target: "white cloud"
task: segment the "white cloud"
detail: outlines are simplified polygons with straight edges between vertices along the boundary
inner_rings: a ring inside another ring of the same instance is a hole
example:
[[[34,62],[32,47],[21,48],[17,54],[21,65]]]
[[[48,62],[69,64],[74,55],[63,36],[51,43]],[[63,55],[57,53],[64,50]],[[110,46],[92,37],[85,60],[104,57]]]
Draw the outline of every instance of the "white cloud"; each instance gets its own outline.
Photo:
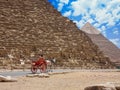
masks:
[[[72,1],[71,4],[71,6],[70,6],[73,11],[73,13],[71,13],[71,15],[76,16],[82,15],[84,17],[85,15],[89,15],[89,16],[93,14],[94,16],[95,14],[94,20],[98,22],[100,25],[106,23],[107,23],[107,26],[111,26],[115,25],[115,22],[119,20],[120,16],[120,14],[117,13],[120,11],[120,0],[88,0],[90,1],[86,0],[75,0],[77,1]],[[64,5],[69,3],[69,0],[57,0],[59,1],[58,10],[60,11],[62,10]],[[89,19],[91,18],[90,16]]]
[[[103,26],[100,28],[100,30],[105,37],[107,37],[106,28],[107,27]]]
[[[87,22],[92,23],[95,21],[91,18],[92,19],[88,19]]]
[[[88,1],[84,0],[78,0],[71,3],[72,10],[73,9],[74,10],[73,15],[74,16],[85,15],[83,14],[87,13],[88,8],[89,10],[89,6],[91,3],[91,1],[86,0]]]
[[[76,0],[78,1],[74,1],[71,3],[72,11],[73,9],[73,14],[71,15],[76,16],[82,15],[83,17],[82,19],[86,18],[85,17],[85,15],[90,15],[88,16],[93,15],[95,15],[94,20],[96,20],[91,22],[93,22],[97,21],[100,27],[101,24],[105,24],[106,22],[107,26],[111,26],[115,25],[116,21],[118,21],[120,17],[120,14],[117,13],[120,11],[120,0],[110,0],[112,1],[108,0],[88,0],[90,1],[86,0]],[[90,16],[88,20],[92,19],[91,18]]]
[[[73,20],[74,24],[75,22],[79,29],[80,27],[81,29],[82,25],[83,27],[86,22],[85,20],[81,20],[79,21],[74,21]]]
[[[61,11],[64,5],[63,3],[59,3],[58,6],[58,11]]]
[[[112,26],[116,24],[116,22],[118,22],[120,18],[120,0],[77,0],[75,1],[71,1],[71,5],[72,6],[70,6],[73,11],[73,13],[70,12],[70,11],[63,14],[65,16],[70,16],[70,14],[73,16],[77,16],[81,15],[83,16],[82,20],[83,19],[86,21],[92,22],[92,23],[96,21],[97,23],[98,21],[99,26],[102,24],[106,24],[108,26]],[[69,3],[70,1],[68,0],[58,0],[59,4],[58,5],[58,10],[60,11],[62,10],[64,5]],[[96,16],[94,17],[94,21],[92,21],[90,16],[92,15]],[[86,19],[86,15],[90,17],[88,17]]]
[[[103,25],[101,28],[102,31],[105,31],[106,29],[105,25],[104,27]]]
[[[79,28],[80,28],[84,25],[85,25],[86,22],[93,23],[95,21],[91,18],[90,17],[87,13],[85,16],[84,14],[84,18],[83,16],[82,20],[78,21],[74,21]]]
[[[68,11],[62,14],[67,17],[69,17],[67,16],[73,17],[71,16],[79,18],[77,17],[81,16],[80,17],[79,21],[76,19],[72,21],[75,22],[78,27],[79,28],[80,28],[87,22],[89,22],[93,24],[97,29],[101,31],[104,36],[107,36],[106,30],[112,26],[114,26],[119,23],[120,25],[120,0],[58,0],[59,4],[58,10],[60,11],[62,10],[64,5],[69,3],[70,2],[71,2],[70,6],[66,9],[72,10],[70,11]],[[115,35],[116,35],[120,34],[119,32],[115,30],[115,31],[111,32]],[[115,43],[117,43],[118,39],[112,39],[110,40],[114,42]],[[120,39],[119,42],[120,44]]]
[[[99,23],[95,23],[94,26],[98,28],[99,26],[100,28],[100,24]]]
[[[58,0],[59,4],[58,5],[58,11],[61,11],[62,10],[64,5],[69,3],[69,0]]]
[[[119,35],[119,32],[117,31],[112,32],[117,35]]]
[[[72,12],[70,11],[66,11],[68,12],[63,13],[63,16],[67,17],[71,15]]]
[[[115,28],[113,32],[114,33],[112,34],[119,35],[119,32],[117,28]]]
[[[69,2],[69,0],[60,0],[59,2],[61,3],[68,4]]]

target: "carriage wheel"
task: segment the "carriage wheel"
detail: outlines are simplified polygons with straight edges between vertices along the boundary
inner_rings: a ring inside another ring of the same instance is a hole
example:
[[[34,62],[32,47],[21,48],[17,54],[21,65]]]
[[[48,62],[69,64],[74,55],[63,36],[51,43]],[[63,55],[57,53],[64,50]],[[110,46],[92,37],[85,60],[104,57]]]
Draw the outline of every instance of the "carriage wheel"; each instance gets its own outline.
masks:
[[[33,66],[31,67],[31,71],[33,74],[37,73],[37,68]]]
[[[40,72],[43,73],[45,73],[47,68],[46,64],[42,64],[40,68]]]

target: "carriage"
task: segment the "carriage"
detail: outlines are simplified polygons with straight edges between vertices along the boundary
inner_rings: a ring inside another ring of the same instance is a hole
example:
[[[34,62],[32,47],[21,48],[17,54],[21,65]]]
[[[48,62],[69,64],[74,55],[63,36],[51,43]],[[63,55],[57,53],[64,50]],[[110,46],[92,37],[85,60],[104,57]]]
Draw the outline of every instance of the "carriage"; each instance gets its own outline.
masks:
[[[53,67],[55,66],[55,61],[51,60],[45,60],[47,61],[43,62],[32,61],[31,67],[31,71],[33,74],[37,73],[38,70],[40,70],[40,73],[50,72],[49,71],[51,72]]]
[[[38,69],[39,69],[41,73],[45,73],[47,69],[47,63],[45,62],[39,62],[39,63],[35,61],[32,61],[31,67],[31,71],[33,74],[37,73]]]

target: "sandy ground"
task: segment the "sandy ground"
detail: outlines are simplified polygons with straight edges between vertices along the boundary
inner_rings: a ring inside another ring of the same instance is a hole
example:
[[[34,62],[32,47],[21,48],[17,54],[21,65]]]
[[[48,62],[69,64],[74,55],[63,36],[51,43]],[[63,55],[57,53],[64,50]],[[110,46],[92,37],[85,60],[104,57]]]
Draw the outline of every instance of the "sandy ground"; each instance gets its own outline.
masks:
[[[83,72],[74,72],[62,74],[50,75],[50,77],[48,78],[31,77],[17,77],[18,81],[16,82],[0,82],[0,90],[84,90],[84,88],[90,85],[97,84],[103,84],[109,82],[113,82],[120,83],[120,72],[99,72],[101,71],[97,72],[85,72],[81,71]]]

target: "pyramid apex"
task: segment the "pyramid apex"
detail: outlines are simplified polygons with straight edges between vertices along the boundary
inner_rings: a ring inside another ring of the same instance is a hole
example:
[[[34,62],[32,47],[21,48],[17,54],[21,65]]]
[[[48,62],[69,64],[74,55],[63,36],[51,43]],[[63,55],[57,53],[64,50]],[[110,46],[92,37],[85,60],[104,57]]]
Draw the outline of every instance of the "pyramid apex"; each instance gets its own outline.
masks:
[[[98,30],[88,22],[80,29],[84,32],[90,34],[100,34],[100,31]]]
[[[86,24],[90,24],[91,25],[88,21]]]

